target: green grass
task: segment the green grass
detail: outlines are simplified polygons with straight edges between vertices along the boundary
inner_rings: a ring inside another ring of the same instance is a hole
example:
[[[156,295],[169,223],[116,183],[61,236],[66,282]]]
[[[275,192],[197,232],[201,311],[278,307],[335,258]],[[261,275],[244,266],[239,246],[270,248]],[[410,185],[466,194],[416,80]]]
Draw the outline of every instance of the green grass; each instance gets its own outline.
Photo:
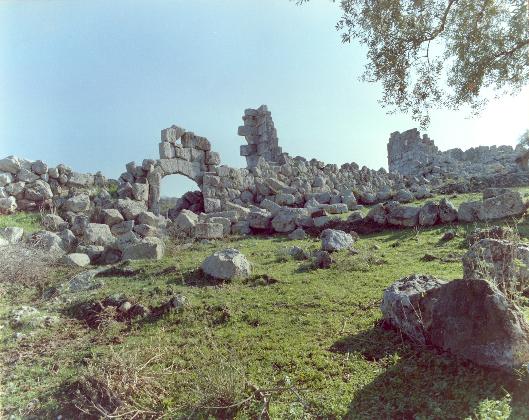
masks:
[[[25,231],[29,232],[33,232],[41,229],[40,223],[41,217],[40,213],[34,213],[19,212],[9,215],[0,215],[0,228],[9,227],[22,227]]]
[[[46,301],[33,290],[8,289],[0,299],[0,318],[12,307],[27,303],[49,313],[60,315],[64,322],[18,341],[12,339],[13,330],[8,325],[1,330],[4,393],[0,397],[5,413],[25,417],[49,418],[60,413],[69,418],[83,418],[71,402],[79,402],[79,395],[90,395],[104,407],[112,406],[102,394],[104,378],[113,385],[114,392],[142,418],[164,414],[169,418],[256,418],[263,408],[263,399],[251,398],[251,386],[268,390],[270,418],[419,418],[529,418],[528,385],[517,378],[481,368],[429,348],[416,348],[397,333],[376,326],[381,316],[379,305],[383,289],[399,278],[414,273],[426,273],[449,279],[462,277],[461,262],[421,261],[426,252],[440,257],[465,253],[464,235],[473,226],[455,226],[459,237],[445,244],[438,241],[449,225],[428,229],[389,231],[362,237],[357,243],[358,255],[341,252],[335,255],[336,264],[328,270],[312,270],[306,262],[282,259],[281,248],[294,245],[315,249],[320,245],[318,240],[289,241],[282,237],[255,237],[198,244],[182,251],[173,251],[161,261],[135,262],[132,267],[145,269],[133,278],[105,277],[103,287],[89,292],[66,294],[57,301]],[[72,312],[77,304],[104,298],[122,292],[132,301],[154,306],[166,301],[171,294],[180,293],[187,297],[188,305],[184,310],[153,321],[136,319],[129,324],[110,321],[93,330],[73,317]],[[226,247],[237,247],[253,264],[253,278],[248,281],[237,280],[226,284],[200,283],[195,270],[207,255]],[[64,282],[73,273],[62,270],[50,284]],[[233,405],[248,398],[246,403],[227,409],[207,408]],[[278,281],[268,284],[259,277],[266,274]],[[527,237],[529,223],[520,224],[520,232]],[[98,412],[85,401],[83,407]]]

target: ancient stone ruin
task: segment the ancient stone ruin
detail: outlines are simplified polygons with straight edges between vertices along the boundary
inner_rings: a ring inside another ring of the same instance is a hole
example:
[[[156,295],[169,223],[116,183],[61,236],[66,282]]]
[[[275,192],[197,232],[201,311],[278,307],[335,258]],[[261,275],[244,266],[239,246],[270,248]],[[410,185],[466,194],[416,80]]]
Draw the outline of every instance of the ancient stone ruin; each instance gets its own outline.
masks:
[[[390,226],[401,227],[430,226],[441,223],[487,221],[523,215],[527,207],[519,193],[499,188],[484,189],[487,183],[517,185],[529,177],[515,162],[519,150],[508,146],[472,148],[464,152],[457,148],[442,153],[426,135],[421,138],[417,129],[391,134],[388,146],[389,173],[383,169],[377,171],[351,163],[337,165],[290,155],[281,149],[270,110],[264,104],[256,109],[245,109],[238,132],[247,144],[241,145],[240,152],[247,160],[247,168],[234,168],[222,164],[219,153],[215,152],[209,140],[175,125],[162,130],[158,159],[144,159],[141,163],[129,162],[118,180],[107,180],[100,174],[80,174],[64,165],[49,168],[43,161],[31,161],[11,156],[0,160],[0,212],[9,213],[19,210],[53,210],[43,221],[48,231],[36,236],[50,249],[89,254],[91,262],[104,262],[141,258],[161,258],[164,244],[158,239],[170,232],[199,239],[213,239],[232,234],[242,235],[254,232],[275,232],[303,236],[306,230],[317,232],[346,223],[349,229],[362,230],[369,226]],[[428,198],[459,178],[478,181],[460,186],[467,189],[478,186],[484,191],[482,200],[464,203],[457,209],[447,200],[426,203],[421,207],[406,204],[418,199]],[[186,193],[167,214],[160,214],[160,186],[163,176],[180,174],[196,182],[200,191]],[[346,222],[335,215],[353,211]],[[372,206],[367,213],[361,211],[363,205]]]

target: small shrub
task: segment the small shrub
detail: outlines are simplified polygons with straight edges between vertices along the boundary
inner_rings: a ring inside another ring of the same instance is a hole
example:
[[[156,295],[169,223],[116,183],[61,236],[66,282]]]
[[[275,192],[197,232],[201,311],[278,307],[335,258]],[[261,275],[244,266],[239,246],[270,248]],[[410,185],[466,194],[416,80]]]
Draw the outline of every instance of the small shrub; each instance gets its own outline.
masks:
[[[32,287],[41,290],[47,285],[50,275],[57,260],[57,256],[38,248],[36,245],[19,243],[2,247],[0,254],[0,282],[9,285],[20,285],[26,287]]]

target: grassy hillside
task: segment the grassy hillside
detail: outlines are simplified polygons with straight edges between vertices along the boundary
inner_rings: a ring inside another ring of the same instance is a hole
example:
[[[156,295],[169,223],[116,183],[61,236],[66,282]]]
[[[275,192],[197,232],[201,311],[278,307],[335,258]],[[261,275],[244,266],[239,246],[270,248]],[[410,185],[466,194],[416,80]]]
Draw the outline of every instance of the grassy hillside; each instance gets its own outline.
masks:
[[[52,299],[48,288],[66,282],[75,272],[58,267],[39,288],[5,284],[0,300],[2,386],[1,403],[5,416],[47,418],[61,414],[66,418],[91,418],[111,414],[139,418],[257,418],[265,409],[272,418],[350,418],[359,419],[390,418],[529,418],[529,387],[523,373],[508,375],[486,370],[430,348],[415,348],[399,333],[379,327],[381,292],[392,282],[411,273],[428,273],[447,279],[462,277],[460,257],[465,251],[464,235],[473,226],[455,226],[458,236],[452,242],[439,241],[448,226],[425,229],[388,231],[363,237],[356,243],[357,255],[345,251],[333,255],[337,263],[327,270],[313,269],[307,262],[285,257],[284,247],[295,245],[311,250],[320,247],[317,238],[291,242],[280,236],[240,238],[182,247],[173,244],[163,261],[132,263],[133,275],[100,278],[101,288],[83,292],[64,292]],[[120,321],[109,307],[96,325],[88,326],[80,309],[83,305],[123,293],[131,302],[156,307],[178,293],[188,298],[185,308],[159,317]],[[225,247],[237,247],[253,264],[252,279],[223,284],[209,282],[196,270],[207,255]],[[23,331],[24,337],[14,339],[15,330],[7,322],[10,310],[29,304],[47,314],[58,316],[61,321],[45,328]],[[429,262],[420,259],[427,253],[440,258]],[[526,236],[527,226],[523,221],[519,230]]]

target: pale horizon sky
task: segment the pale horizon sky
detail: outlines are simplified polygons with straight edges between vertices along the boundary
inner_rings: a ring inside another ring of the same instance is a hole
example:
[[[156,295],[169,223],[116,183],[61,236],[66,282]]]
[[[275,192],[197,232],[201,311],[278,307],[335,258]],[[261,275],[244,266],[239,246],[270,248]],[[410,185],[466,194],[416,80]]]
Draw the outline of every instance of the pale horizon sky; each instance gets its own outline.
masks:
[[[145,158],[157,158],[160,129],[176,124],[208,138],[226,166],[245,167],[245,161],[239,154],[239,146],[246,142],[236,134],[244,109],[267,103],[276,124],[280,145],[293,156],[299,155],[339,164],[353,161],[371,168],[387,167],[386,144],[391,132],[404,131],[417,125],[409,116],[401,114],[388,115],[377,101],[381,96],[380,86],[359,82],[366,54],[357,44],[342,44],[334,26],[340,13],[338,5],[327,1],[313,1],[301,8],[286,0],[271,0],[264,2],[196,0],[190,1],[150,1],[4,0],[0,6],[0,158],[11,154],[31,159],[41,159],[51,165],[66,163],[76,171],[96,173],[99,169],[108,177],[117,178],[130,160],[140,162]],[[469,112],[434,111],[427,133],[441,150],[457,147],[464,149],[481,145],[515,145],[518,138],[529,126],[529,90],[527,86],[520,95],[493,100],[479,117],[468,118]],[[175,176],[163,183],[162,195],[179,195],[193,187],[191,182]]]

